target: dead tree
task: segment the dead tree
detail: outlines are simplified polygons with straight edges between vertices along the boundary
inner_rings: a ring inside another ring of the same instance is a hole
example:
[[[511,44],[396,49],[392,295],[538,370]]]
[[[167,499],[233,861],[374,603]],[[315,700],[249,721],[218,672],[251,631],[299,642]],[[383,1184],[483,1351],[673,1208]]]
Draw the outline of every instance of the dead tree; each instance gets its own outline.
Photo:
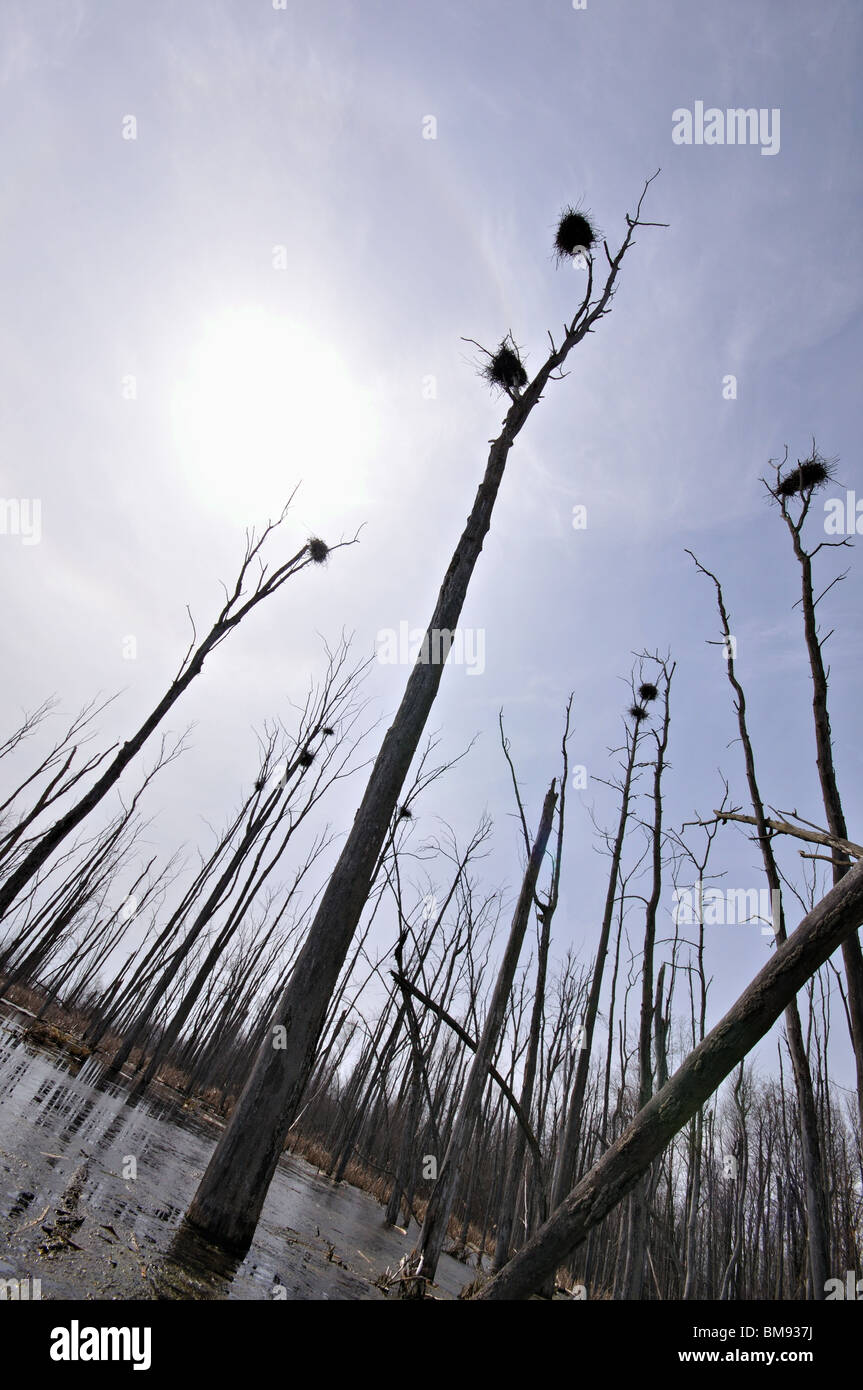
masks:
[[[828,1272],[829,1256],[824,1176],[811,1074],[796,998],[790,1002],[786,1011],[785,1023],[799,1106],[807,1217],[809,1263],[813,1298],[823,1299]],[[739,735],[743,749],[746,775],[764,869],[773,905],[773,927],[778,944],[785,940],[785,930],[781,880],[770,837],[765,824],[765,810],[756,775],[754,755],[747,724],[745,694],[735,671],[731,628],[720,582],[714,574],[704,568],[691,551],[687,551],[692,557],[699,571],[712,581],[715,587],[728,680],[734,692]]]
[[[819,456],[813,442],[812,456],[783,477],[779,465],[772,485],[762,479],[771,497],[777,502],[788,530],[801,573],[801,608],[812,683],[812,708],[819,779],[828,828],[832,836],[841,841],[847,841],[847,827],[835,769],[828,704],[828,673],[824,665],[823,648],[830,635],[819,637],[816,608],[834,585],[846,577],[838,574],[816,598],[813,585],[812,562],[822,548],[845,547],[849,540],[821,541],[811,552],[803,545],[802,532],[815,493],[830,478],[831,464]],[[861,1137],[863,1143],[863,953],[858,935],[853,934],[843,943],[842,952],[847,984],[847,1003],[856,1068],[858,1109]],[[834,884],[846,873],[850,862],[848,852],[836,847],[831,859]],[[799,512],[793,517],[788,507],[795,496],[800,498]]]
[[[64,797],[108,756],[108,751],[95,755],[73,771],[72,767],[80,748],[96,736],[89,727],[116,697],[112,697],[98,705],[93,700],[73,719],[65,732],[0,805],[0,863],[7,874],[27,851],[28,841],[24,835],[48,810],[55,803]],[[0,759],[14,755],[21,745],[31,738],[53,712],[56,700],[48,699],[24,718],[23,722],[0,746]],[[25,810],[20,807],[21,800],[28,794],[34,798]]]
[[[565,820],[565,803],[568,778],[568,742],[572,695],[567,703],[562,744],[562,763],[556,843],[551,883],[546,900],[538,904],[539,930],[536,978],[520,1099],[523,1112],[529,1116],[532,1108],[544,1015],[547,972],[552,920],[558,906]],[[515,1213],[525,1156],[525,1135],[517,1128],[499,1206],[493,1268],[500,1269],[508,1258]],[[504,736],[501,716],[501,737],[512,777],[526,848],[529,854],[529,836],[516,778]],[[539,1195],[545,1219],[545,1191],[540,1189]]]
[[[695,958],[695,967],[689,971],[689,996],[692,1047],[696,1047],[705,1037],[708,985],[705,971],[703,887],[715,838],[718,832],[718,824],[704,826],[705,840],[700,855],[678,836],[677,843],[695,870],[697,895]],[[697,1258],[697,1248],[702,1188],[704,1116],[700,1108],[695,1115],[689,1129],[688,1142],[687,1184],[685,1204],[685,1233],[683,1253],[683,1267],[685,1272],[681,1297],[686,1300],[697,1297],[699,1269]],[[727,786],[722,808],[727,797]]]
[[[107,768],[83,796],[48,829],[36,838],[32,847],[15,866],[0,886],[0,920],[4,917],[20,894],[68,836],[79,826],[118,782],[122,774],[181,696],[200,673],[206,657],[229,636],[253,608],[279,590],[285,582],[312,563],[322,563],[331,550],[318,538],[309,541],[291,558],[269,574],[260,558],[261,550],[269,535],[285,518],[287,507],[277,522],[268,524],[259,538],[247,532],[246,551],[232,593],[226,595],[226,602],[206,637],[196,645],[194,622],[192,640],[175,678],[151,713],[119,750]],[[261,566],[252,594],[243,601],[243,586],[256,562]]]
[[[639,224],[648,180],[616,256],[606,251],[609,269],[604,288],[592,302],[592,258],[588,262],[588,289],[575,315],[537,373],[523,389],[513,389],[501,433],[492,441],[486,468],[469,517],[445,575],[419,657],[410,674],[400,706],[382,744],[349,835],[323,895],[307,939],[270,1026],[285,1030],[287,1045],[277,1049],[265,1041],[229,1123],[221,1137],[188,1212],[189,1223],[215,1245],[240,1254],[248,1249],[289,1127],[299,1107],[311,1069],[325,1013],[369,893],[380,854],[439,687],[448,651],[490,523],[509,453],[551,378],[558,376],[570,353],[609,311],[621,265]]]
[[[780,946],[728,1012],[578,1184],[524,1248],[475,1297],[484,1300],[515,1300],[529,1297],[605,1217],[613,1210],[676,1134],[776,1022],[796,994],[863,921],[863,864],[857,863],[802,921],[796,931]]]
[[[639,1025],[638,1068],[638,1109],[644,1108],[653,1090],[654,982],[654,957],[656,937],[656,921],[663,881],[663,806],[662,779],[665,770],[670,721],[670,687],[675,665],[662,662],[664,712],[660,731],[653,731],[656,748],[653,770],[653,817],[650,829],[651,861],[651,889],[645,910],[644,944],[641,969],[642,990]],[[626,1253],[621,1296],[628,1299],[641,1299],[647,1242],[649,1178],[632,1189],[629,1202]],[[642,705],[659,694],[653,683],[643,682],[640,687]]]
[[[337,654],[330,654],[327,674],[320,690],[309,695],[295,740],[274,725],[261,741],[262,755],[246,826],[221,875],[195,916],[181,943],[174,950],[110,1068],[118,1072],[147,1028],[151,1016],[176,970],[186,959],[219,910],[231,905],[180,1005],[151,1054],[150,1059],[135,1087],[143,1090],[155,1074],[160,1061],[176,1042],[215,964],[244,919],[249,908],[285,855],[289,842],[334,781],[343,776],[350,758],[337,751],[347,730],[354,724],[357,712],[353,706],[354,686],[362,668],[344,671],[349,648],[344,642]],[[292,892],[296,892],[312,865],[329,845],[328,837],[319,835],[294,880]]]
[[[446,1153],[438,1173],[438,1178],[429,1200],[416,1252],[419,1258],[416,1272],[426,1281],[434,1280],[468,1144],[479,1116],[479,1109],[489,1066],[499,1043],[500,1033],[536,892],[538,878],[551,832],[557,795],[553,781],[544,802],[538,830],[531,852],[485,1024],[468,1077]]]
[[[487,1074],[495,1083],[509,1104],[524,1136],[540,1178],[542,1174],[542,1156],[537,1139],[531,1128],[527,1114],[523,1110],[510,1085],[491,1062],[486,1062]],[[442,1021],[472,1052],[476,1053],[479,1045],[463,1026],[435,1001],[402,976],[393,971],[393,976],[401,990],[417,999],[422,1005]],[[454,1087],[454,1094],[459,1089]]]
[[[604,972],[617,894],[623,845],[630,812],[630,801],[637,749],[642,722],[646,715],[643,706],[634,704],[631,711],[633,726],[631,732],[627,730],[627,752],[618,825],[612,851],[605,905],[584,1019],[578,1040],[575,1072],[551,1187],[550,1208],[557,1206],[571,1185],[582,1128],[582,1114],[590,1064],[594,1035],[602,990]]]
[[[11,917],[11,930],[9,940],[0,954],[0,971],[8,972],[10,960],[17,957],[15,968],[9,975],[10,980],[37,974],[58,949],[62,949],[67,935],[85,899],[85,887],[90,884],[89,897],[95,892],[93,884],[103,880],[110,883],[142,828],[137,808],[156,776],[184,752],[185,734],[169,744],[166,736],[162,737],[159,755],[152,769],[146,774],[123,812],[96,838],[95,847],[83,860],[74,855],[56,864],[54,877],[61,880],[60,886],[43,900],[38,882],[32,885],[30,899],[39,899],[38,909],[20,926],[18,920],[25,898]],[[73,910],[71,905],[77,901],[79,910]]]
[[[749,1174],[749,1160],[747,1126],[747,1118],[750,1106],[749,1088],[745,1074],[745,1064],[741,1062],[735,1081],[733,1091],[735,1114],[735,1133],[734,1152],[727,1155],[733,1161],[729,1168],[729,1181],[735,1196],[733,1215],[733,1243],[718,1295],[720,1300],[728,1300],[738,1295],[733,1292],[737,1286],[737,1274],[745,1237],[745,1204],[747,1181]]]

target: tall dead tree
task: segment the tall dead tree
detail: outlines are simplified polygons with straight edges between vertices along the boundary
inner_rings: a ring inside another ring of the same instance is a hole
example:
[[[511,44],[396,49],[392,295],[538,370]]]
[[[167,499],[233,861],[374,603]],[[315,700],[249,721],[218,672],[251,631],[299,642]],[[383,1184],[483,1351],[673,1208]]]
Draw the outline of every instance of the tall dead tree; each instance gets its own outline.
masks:
[[[73,787],[105,760],[109,751],[104,751],[71,770],[80,749],[95,737],[91,724],[116,697],[111,697],[98,705],[93,701],[89,702],[71,722],[64,733],[0,804],[0,865],[7,874],[27,849],[26,833],[54,804],[69,794]],[[36,710],[25,716],[23,722],[0,746],[0,760],[15,755],[24,743],[32,737],[55,710],[56,699],[45,700]],[[24,810],[20,805],[27,795],[33,798]]]
[[[419,1258],[415,1274],[421,1274],[424,1281],[434,1280],[469,1142],[479,1119],[480,1104],[487,1079],[488,1070],[496,1051],[527,927],[534,904],[538,879],[552,828],[557,794],[553,781],[544,801],[538,831],[530,854],[486,1020],[468,1076],[446,1152],[439,1170],[437,1181],[429,1199],[417,1249]]]
[[[320,689],[309,696],[294,740],[277,722],[261,738],[261,760],[253,791],[245,803],[248,810],[244,826],[222,870],[152,986],[149,997],[140,1002],[135,1021],[110,1065],[110,1072],[119,1073],[135,1046],[144,1038],[173,977],[189,959],[203,933],[223,908],[228,916],[212,942],[182,1002],[159,1040],[137,1085],[144,1087],[150,1082],[163,1055],[173,1047],[197,1001],[212,967],[244,920],[247,911],[285,855],[288,844],[334,780],[344,775],[349,758],[338,752],[345,730],[355,721],[356,711],[351,708],[354,685],[363,668],[345,669],[349,646],[343,642],[337,653],[330,653],[327,673]],[[294,885],[296,890],[317,856],[327,847],[326,837],[319,837]]]
[[[638,1072],[638,1109],[644,1108],[653,1091],[654,983],[654,961],[657,915],[662,887],[663,807],[662,779],[665,771],[670,722],[670,686],[675,666],[662,665],[664,712],[660,731],[653,730],[656,749],[653,771],[653,818],[650,830],[651,858],[651,889],[645,911],[644,946],[642,960],[642,993],[639,1024]],[[628,1299],[641,1299],[647,1241],[649,1182],[647,1178],[633,1189],[629,1203],[626,1253],[621,1296]],[[656,698],[659,692],[653,683],[642,682],[639,692],[642,703]]]
[[[815,734],[817,767],[828,828],[833,837],[847,841],[847,826],[835,769],[828,704],[828,673],[824,665],[823,646],[830,636],[819,637],[816,607],[834,585],[846,576],[837,575],[816,598],[813,585],[812,562],[821,549],[848,546],[848,540],[822,541],[811,551],[803,545],[802,534],[814,495],[831,478],[831,463],[819,455],[813,442],[811,456],[783,475],[781,467],[777,467],[773,485],[762,479],[769,493],[778,504],[787,527],[801,572],[801,606],[812,685],[812,709]],[[847,986],[847,1002],[856,1068],[858,1113],[863,1144],[863,953],[858,934],[851,934],[843,944],[842,950]],[[832,875],[835,884],[847,871],[851,861],[845,851],[834,847],[832,855]],[[793,517],[788,507],[796,496],[800,502],[799,511]]]
[[[552,1209],[557,1206],[571,1186],[582,1128],[582,1115],[607,957],[617,895],[624,840],[629,819],[633,777],[640,730],[647,713],[643,704],[633,704],[630,711],[633,722],[632,731],[627,730],[627,752],[618,825],[611,855],[607,893],[584,1019],[579,1032],[577,1062],[551,1186],[550,1205]]]
[[[602,291],[592,301],[593,259],[587,258],[587,293],[562,338],[529,383],[523,369],[514,376],[502,348],[491,361],[499,361],[498,380],[512,400],[500,434],[492,441],[486,468],[465,528],[448,567],[416,663],[412,668],[400,706],[381,746],[360,805],[307,937],[238,1103],[215,1150],[188,1213],[188,1221],[213,1244],[240,1254],[248,1249],[290,1125],[298,1109],[311,1070],[326,1009],[369,894],[379,856],[398,803],[399,795],[435,700],[452,639],[491,520],[509,453],[550,379],[557,376],[573,349],[609,311],[622,262],[640,221],[650,179],[642,190],[634,217],[627,216],[627,232],[615,257],[604,248],[610,268]],[[275,1029],[285,1046],[274,1047]]]
[[[705,839],[700,855],[678,835],[677,842],[696,872],[696,900],[695,925],[697,929],[697,939],[694,944],[696,966],[688,972],[692,1047],[703,1041],[705,1035],[708,988],[705,968],[704,901],[703,888],[713,845],[720,826],[717,822],[704,827]],[[683,1266],[685,1271],[681,1299],[688,1300],[697,1297],[699,1270],[697,1254],[702,1188],[704,1115],[700,1108],[695,1115],[689,1129],[686,1197],[685,1202],[685,1236],[683,1248]],[[724,809],[728,788],[721,804]]]
[[[323,563],[332,548],[319,539],[311,539],[292,557],[270,573],[260,559],[261,550],[270,533],[280,524],[287,512],[287,507],[279,520],[267,526],[259,538],[247,532],[246,551],[235,584],[215,622],[204,639],[196,644],[193,623],[193,637],[176,676],[156,706],[128,741],[124,742],[110,764],[84,795],[48,829],[36,838],[32,846],[0,885],[0,920],[4,917],[21,892],[66,839],[95,808],[118,782],[124,771],[202,669],[206,657],[229,636],[253,608],[279,590],[287,580],[312,563]],[[243,600],[245,583],[256,562],[261,566],[252,594]]]
[[[566,709],[561,751],[562,761],[556,844],[551,882],[546,900],[538,906],[539,934],[536,975],[520,1099],[523,1112],[529,1116],[532,1108],[545,1010],[546,985],[552,921],[558,905],[562,864],[565,821],[566,789],[568,778],[568,742],[572,698],[570,694]],[[493,1269],[500,1269],[508,1258],[527,1142],[521,1127],[515,1129],[513,1145],[499,1203]],[[526,849],[530,850],[528,830],[514,769],[508,751],[501,718],[501,737],[511,773],[520,816]],[[538,1195],[544,1207],[545,1192],[541,1190]]]
[[[823,1299],[828,1275],[829,1253],[824,1175],[813,1086],[799,1010],[796,999],[787,1004],[785,1023],[798,1101],[808,1234],[808,1253],[812,1298]],[[729,618],[720,581],[700,563],[691,551],[686,552],[692,556],[699,571],[712,581],[715,587],[728,680],[734,692],[738,727],[744,758],[747,783],[756,824],[758,842],[773,906],[773,928],[778,944],[786,939],[781,879],[765,817],[765,809],[756,775],[754,754],[747,726],[745,694],[735,673],[734,652]]]
[[[663,1149],[774,1024],[798,992],[863,921],[863,864],[857,863],[804,918],[796,930],[775,952],[738,1000],[565,1199],[539,1231],[474,1298],[492,1301],[525,1299],[531,1295],[619,1203]]]

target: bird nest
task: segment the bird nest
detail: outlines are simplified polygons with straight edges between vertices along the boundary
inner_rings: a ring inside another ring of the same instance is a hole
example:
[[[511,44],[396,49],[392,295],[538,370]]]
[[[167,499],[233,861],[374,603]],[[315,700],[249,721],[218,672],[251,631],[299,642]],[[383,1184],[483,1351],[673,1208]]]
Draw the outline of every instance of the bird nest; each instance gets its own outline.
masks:
[[[816,490],[831,480],[832,472],[830,463],[815,453],[810,459],[798,462],[798,466],[779,480],[776,489],[777,496],[786,500],[792,497]]]
[[[329,548],[325,542],[318,537],[310,537],[307,543],[307,550],[312,561],[319,564],[324,562],[327,558],[329,553]]]
[[[527,383],[528,377],[517,346],[509,336],[502,340],[496,352],[489,355],[489,359],[481,369],[481,374],[490,385],[509,393],[520,391]]]
[[[565,208],[559,220],[555,238],[555,251],[559,260],[581,256],[588,257],[598,242],[598,233],[586,211],[569,206]]]

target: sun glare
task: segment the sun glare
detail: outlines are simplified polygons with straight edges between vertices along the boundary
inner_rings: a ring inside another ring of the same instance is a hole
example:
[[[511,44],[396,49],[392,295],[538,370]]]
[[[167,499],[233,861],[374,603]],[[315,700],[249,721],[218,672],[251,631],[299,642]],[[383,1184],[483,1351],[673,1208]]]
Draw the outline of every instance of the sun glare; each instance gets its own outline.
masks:
[[[256,307],[230,310],[208,321],[188,360],[188,369],[174,395],[172,417],[179,464],[190,485],[212,505],[254,523],[279,509],[298,482],[302,484],[295,503],[297,514],[324,528],[321,504],[348,506],[367,501],[366,467],[374,437],[374,412],[369,396],[355,385],[338,353],[293,321]]]

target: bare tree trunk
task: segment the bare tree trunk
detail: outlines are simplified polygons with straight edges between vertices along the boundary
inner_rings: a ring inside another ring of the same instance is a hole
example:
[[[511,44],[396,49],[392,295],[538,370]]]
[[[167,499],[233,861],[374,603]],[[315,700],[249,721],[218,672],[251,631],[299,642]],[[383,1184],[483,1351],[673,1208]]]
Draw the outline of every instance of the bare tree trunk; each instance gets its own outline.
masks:
[[[733,1175],[729,1180],[734,1184],[735,1200],[733,1206],[734,1225],[733,1230],[733,1244],[728,1263],[723,1276],[719,1294],[720,1301],[734,1298],[739,1263],[743,1246],[745,1230],[744,1221],[744,1205],[749,1166],[748,1144],[746,1124],[748,1110],[744,1066],[742,1061],[734,1087],[734,1096],[737,1119],[737,1150]]]
[[[397,1224],[400,1210],[403,1200],[409,1213],[409,1203],[407,1197],[416,1144],[416,1134],[420,1112],[422,1089],[420,1066],[416,1059],[412,1059],[409,1096],[406,1108],[398,1160],[392,1189],[385,1213],[384,1224],[389,1227]]]
[[[537,970],[520,1100],[521,1109],[529,1117],[531,1112],[544,1013],[548,958],[552,920],[558,904],[565,820],[565,801],[568,776],[568,754],[567,745],[572,699],[571,695],[567,705],[562,746],[562,770],[554,867],[548,901],[540,912],[540,938],[538,947]],[[502,1267],[508,1257],[526,1151],[524,1131],[519,1128],[515,1133],[500,1203],[492,1268],[496,1270]],[[517,798],[518,792],[514,771],[510,762]],[[539,1196],[544,1205],[545,1195],[541,1190]]]
[[[487,1065],[488,1076],[493,1080],[507,1100],[525,1137],[526,1143],[532,1155],[535,1171],[541,1178],[542,1170],[542,1157],[538,1142],[530,1126],[528,1118],[504,1077],[497,1070],[489,1061]],[[459,1038],[471,1051],[476,1052],[478,1044],[455,1019],[415,986],[401,976],[394,975],[402,990],[412,995],[438,1016]]]
[[[800,989],[863,920],[863,864],[858,864],[808,913],[794,933],[776,951],[734,1005],[563,1202],[536,1235],[475,1297],[486,1300],[526,1299],[618,1204],[669,1142],[779,1018]]]
[[[653,1089],[652,1044],[654,1009],[653,989],[656,918],[662,887],[662,783],[669,734],[670,716],[670,684],[674,669],[673,664],[669,671],[664,667],[664,714],[661,734],[654,732],[657,747],[653,780],[654,813],[651,834],[652,866],[652,886],[645,912],[645,929],[642,968],[642,994],[639,1024],[638,1084],[638,1110],[642,1109],[650,1098]],[[629,1215],[625,1265],[620,1297],[638,1301],[642,1296],[647,1244],[649,1177],[635,1185],[629,1199]]]
[[[809,1263],[813,1299],[823,1299],[828,1275],[829,1253],[824,1175],[812,1081],[797,1002],[794,998],[787,1008],[785,1022],[800,1114],[801,1143],[806,1194]],[[697,568],[714,583],[722,628],[728,679],[734,691],[739,732],[744,754],[747,782],[758,831],[758,839],[771,898],[775,920],[773,926],[778,944],[785,941],[784,909],[782,903],[781,881],[772,846],[765,824],[764,806],[756,778],[754,755],[748,732],[744,691],[735,673],[730,624],[719,579],[702,566],[693,554]]]
[[[557,795],[553,781],[544,802],[539,828],[528,863],[484,1029],[470,1070],[446,1153],[439,1170],[438,1178],[429,1200],[417,1249],[420,1261],[417,1271],[427,1281],[434,1281],[468,1141],[479,1116],[480,1104],[490,1064],[495,1053],[524,937],[534,902],[537,881],[551,831]]]
[[[248,536],[246,554],[233,591],[210,631],[193,651],[191,645],[175,678],[155,708],[129,740],[124,743],[106,770],[83,796],[42,835],[0,887],[0,920],[6,914],[20,893],[73,830],[83,821],[120,779],[123,772],[201,670],[205,659],[229,634],[254,606],[279,589],[287,579],[313,561],[310,545],[306,544],[292,559],[279,566],[268,578],[263,568],[254,591],[244,603],[240,603],[243,582],[269,533],[278,522],[268,526],[258,540]],[[319,540],[316,545],[323,546],[323,559],[328,550]]]
[[[802,545],[801,534],[812,496],[811,488],[805,493],[800,516],[796,522],[790,516],[785,499],[769,488],[779,502],[801,570],[802,587],[801,602],[813,690],[812,706],[817,756],[817,766],[828,827],[832,835],[841,840],[847,840],[847,827],[835,769],[828,706],[828,683],[817,626],[816,607],[821,598],[815,599],[812,578],[812,558],[823,545],[829,546],[831,542],[822,542],[811,554]],[[863,1137],[863,955],[858,934],[852,934],[843,944],[842,950],[848,990],[847,1003],[856,1068],[858,1116]],[[833,854],[832,866],[833,880],[836,884],[847,871],[850,862],[847,854],[837,848]]]
[[[559,1204],[572,1182],[576,1155],[580,1138],[582,1113],[591,1056],[593,1038],[602,989],[603,976],[613,918],[624,839],[629,815],[629,801],[640,726],[636,720],[630,739],[617,833],[613,849],[604,913],[581,1035],[574,1080],[551,1189],[550,1205],[552,1209]]]
[[[215,1150],[188,1213],[188,1222],[213,1244],[240,1254],[248,1250],[289,1126],[297,1112],[312,1065],[326,1009],[369,894],[374,868],[396,809],[401,789],[418,746],[441,681],[444,663],[491,520],[509,452],[551,377],[562,367],[569,354],[608,310],[621,263],[638,222],[646,184],[634,218],[628,218],[628,229],[597,302],[591,306],[592,262],[588,266],[588,293],[562,339],[521,395],[515,393],[501,433],[491,444],[486,470],[465,529],[446,572],[418,661],[411,672],[399,709],[377,756],[363,799],[270,1027],[284,1030],[285,1046],[274,1047],[275,1034],[264,1040],[247,1083]]]

